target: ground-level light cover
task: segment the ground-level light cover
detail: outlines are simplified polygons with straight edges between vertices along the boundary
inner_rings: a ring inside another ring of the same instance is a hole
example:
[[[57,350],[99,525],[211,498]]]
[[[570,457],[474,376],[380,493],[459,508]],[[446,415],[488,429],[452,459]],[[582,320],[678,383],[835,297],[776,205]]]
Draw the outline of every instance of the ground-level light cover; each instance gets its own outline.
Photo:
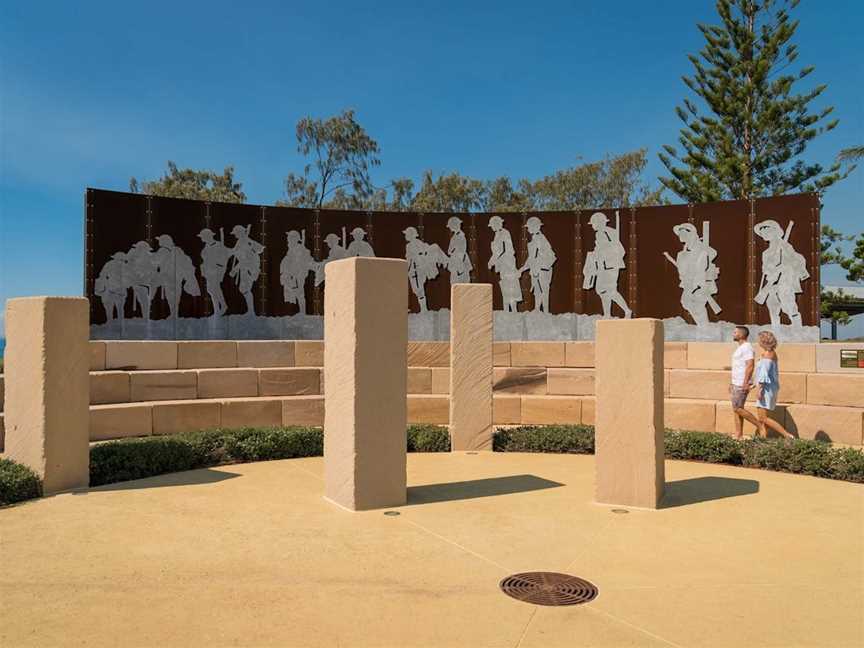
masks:
[[[35,500],[0,510],[2,645],[175,646],[543,646],[855,646],[864,644],[860,615],[864,579],[862,485],[732,466],[667,461],[670,502],[666,508],[616,515],[593,502],[594,456],[582,455],[458,452],[408,455],[408,502],[394,518],[377,511],[349,513],[323,500],[323,460],[316,457],[233,465],[172,474]],[[498,585],[507,575],[539,570],[576,575],[600,586],[600,596],[586,604],[566,607],[531,606],[503,595]],[[790,599],[790,592],[807,592],[803,598]]]

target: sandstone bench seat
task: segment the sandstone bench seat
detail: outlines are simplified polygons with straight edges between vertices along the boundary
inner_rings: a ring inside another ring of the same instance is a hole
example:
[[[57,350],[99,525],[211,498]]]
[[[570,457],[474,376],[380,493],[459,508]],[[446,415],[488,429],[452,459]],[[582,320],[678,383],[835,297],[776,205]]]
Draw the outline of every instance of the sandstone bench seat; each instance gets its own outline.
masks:
[[[279,367],[257,368],[230,368],[118,371],[120,370],[90,371],[91,405],[144,401],[231,397],[308,395],[323,394],[323,371],[317,367]],[[496,367],[493,376],[494,392],[527,395],[590,396],[594,394],[594,370],[590,368],[548,368],[540,366]],[[782,387],[779,402],[864,407],[864,376],[844,374],[808,374],[797,372],[785,372],[781,374]],[[704,400],[721,400],[728,397],[729,373],[722,370],[666,369],[665,374],[665,396],[673,398]],[[414,367],[408,369],[408,394],[447,394],[449,390],[450,370],[445,367]],[[749,396],[749,401],[755,401],[755,390]]]
[[[124,371],[118,370],[90,371],[90,405],[176,400],[270,396],[319,395],[323,393],[322,369],[317,367],[269,367],[265,368],[220,368],[198,369],[144,370]]]
[[[323,394],[281,397],[251,397],[174,400],[96,405],[90,406],[90,441],[96,441],[129,437],[170,434],[219,427],[229,428],[277,426],[284,425],[323,426],[324,400]]]

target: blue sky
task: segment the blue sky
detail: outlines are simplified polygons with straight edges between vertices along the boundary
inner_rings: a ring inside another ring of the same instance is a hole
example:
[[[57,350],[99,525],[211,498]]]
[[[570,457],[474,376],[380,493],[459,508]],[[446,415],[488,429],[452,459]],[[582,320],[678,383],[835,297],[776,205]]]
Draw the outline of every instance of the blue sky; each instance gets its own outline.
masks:
[[[379,185],[396,176],[419,177],[423,170],[458,171],[478,177],[537,177],[577,162],[645,147],[651,160],[646,177],[653,185],[663,169],[655,155],[662,144],[675,142],[680,126],[673,109],[686,93],[680,77],[692,71],[686,56],[703,46],[696,22],[715,21],[713,2],[692,0],[601,2],[313,2],[51,2],[6,0],[0,8],[0,299],[27,294],[81,294],[83,279],[83,192],[87,186],[127,191],[129,177],[157,178],[170,158],[182,166],[220,168],[233,163],[250,202],[268,204],[280,197],[285,174],[302,169],[294,138],[294,124],[305,115],[328,116],[350,106],[382,149],[383,164],[374,175]],[[802,21],[796,38],[802,63],[817,65],[812,80],[829,85],[821,105],[834,104],[841,125],[808,148],[807,158],[828,163],[842,146],[864,143],[864,56],[860,40],[864,3],[852,0],[804,1],[794,15]],[[822,221],[852,233],[864,228],[864,169],[827,193]],[[825,282],[845,283],[838,269],[827,269]]]

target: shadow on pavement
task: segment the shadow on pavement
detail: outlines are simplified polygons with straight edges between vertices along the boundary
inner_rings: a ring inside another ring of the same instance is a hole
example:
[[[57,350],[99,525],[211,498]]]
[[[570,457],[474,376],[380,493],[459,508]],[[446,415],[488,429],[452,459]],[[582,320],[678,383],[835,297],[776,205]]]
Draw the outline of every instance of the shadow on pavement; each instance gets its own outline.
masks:
[[[564,484],[527,474],[465,481],[407,487],[407,496],[409,505],[470,499],[540,490],[564,486]]]
[[[241,476],[239,474],[210,469],[200,469],[189,471],[172,473],[141,479],[116,483],[93,487],[90,491],[106,491],[139,489],[216,483]]]
[[[680,480],[666,483],[664,496],[662,500],[660,508],[669,508],[688,505],[708,501],[746,495],[754,494],[759,492],[759,482],[754,480],[710,476]]]

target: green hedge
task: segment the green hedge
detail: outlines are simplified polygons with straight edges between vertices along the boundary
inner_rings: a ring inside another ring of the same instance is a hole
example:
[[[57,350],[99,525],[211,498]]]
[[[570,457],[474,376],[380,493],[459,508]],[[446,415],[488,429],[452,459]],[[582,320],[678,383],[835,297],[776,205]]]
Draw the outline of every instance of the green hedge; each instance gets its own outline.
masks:
[[[318,428],[292,427],[230,429],[217,429],[182,434],[111,441],[92,446],[90,452],[90,482],[93,486],[224,464],[323,455],[323,431]],[[761,439],[738,441],[722,434],[667,430],[665,438],[666,458],[738,465],[864,483],[864,451],[850,448],[834,448],[823,442],[797,439],[789,441]],[[594,428],[586,425],[557,425],[553,426],[527,426],[496,430],[492,448],[499,452],[524,452],[592,454],[594,450]],[[42,487],[39,477],[29,469],[8,459],[0,459],[0,505],[6,505],[40,496]],[[412,425],[407,428],[406,445],[408,452],[446,452],[451,449],[447,428],[431,425]]]
[[[757,438],[738,441],[724,434],[690,431],[667,431],[664,440],[666,458],[736,465],[864,483],[864,452],[851,448],[834,448],[825,442],[799,439],[790,440]],[[528,426],[496,430],[493,445],[496,451],[511,452],[594,453],[594,430],[592,426],[572,425],[568,426]]]
[[[493,438],[493,450],[500,452],[568,453],[585,454],[594,454],[594,428],[586,425],[550,425],[548,426],[526,426],[511,428],[501,428],[496,431]]]
[[[274,428],[217,429],[166,436],[137,438],[106,442],[92,447],[90,454],[90,486],[138,479],[162,474],[225,464],[316,456],[323,456],[323,431],[319,428],[297,427],[272,427]],[[407,428],[406,448],[410,452],[449,452],[449,433],[445,427],[427,425]]]
[[[435,425],[409,425],[407,432],[407,452],[449,452],[451,448],[449,432],[447,428]]]
[[[7,505],[38,497],[42,494],[42,486],[40,478],[29,468],[8,459],[0,458],[0,506]]]

